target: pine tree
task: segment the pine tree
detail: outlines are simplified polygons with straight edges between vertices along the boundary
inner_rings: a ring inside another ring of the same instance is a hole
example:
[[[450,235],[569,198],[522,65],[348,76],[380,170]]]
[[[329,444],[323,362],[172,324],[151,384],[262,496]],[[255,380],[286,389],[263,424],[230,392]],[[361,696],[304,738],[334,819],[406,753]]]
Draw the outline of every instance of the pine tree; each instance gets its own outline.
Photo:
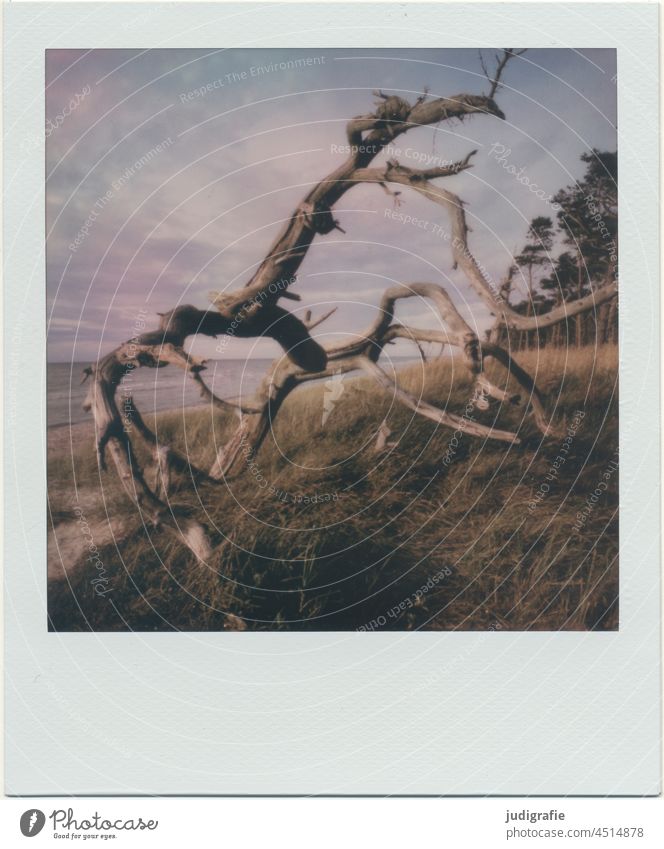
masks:
[[[617,153],[595,150],[582,155],[580,160],[587,166],[583,178],[573,185],[559,191],[552,200],[559,205],[555,227],[550,217],[538,216],[529,225],[526,243],[515,258],[516,265],[521,271],[527,294],[525,300],[513,305],[516,310],[528,316],[542,314],[562,304],[587,295],[596,288],[617,280],[618,268],[617,237]],[[588,342],[594,327],[599,343],[615,338],[616,305],[615,301],[602,305],[596,317],[591,314],[579,315],[573,319],[574,343],[579,346]],[[550,342],[555,345],[568,343],[569,339],[563,339],[564,327],[559,325],[550,330]],[[524,348],[534,342],[533,333],[523,333],[521,339]],[[562,243],[565,249],[555,257],[555,246]],[[539,342],[549,341],[547,334],[539,333]]]
[[[562,234],[564,243],[569,246],[575,258],[576,272],[576,284],[573,297],[581,297],[589,293],[595,287],[611,281],[617,274],[617,154],[613,152],[601,152],[595,149],[589,154],[582,154],[581,159],[587,166],[585,175],[581,181],[558,192],[554,200],[561,208],[557,215],[559,228]],[[585,342],[583,331],[584,318],[578,315],[575,321],[576,331],[576,344],[581,346]]]
[[[554,240],[554,228],[551,218],[541,216],[533,219],[530,224],[528,232],[528,239],[521,252],[515,259],[517,266],[525,271],[525,279],[527,291],[527,298],[525,304],[525,315],[530,316],[541,311],[541,296],[537,289],[537,285],[543,269],[552,262],[550,254]],[[532,333],[526,333],[523,340],[525,349],[529,347],[532,340]]]

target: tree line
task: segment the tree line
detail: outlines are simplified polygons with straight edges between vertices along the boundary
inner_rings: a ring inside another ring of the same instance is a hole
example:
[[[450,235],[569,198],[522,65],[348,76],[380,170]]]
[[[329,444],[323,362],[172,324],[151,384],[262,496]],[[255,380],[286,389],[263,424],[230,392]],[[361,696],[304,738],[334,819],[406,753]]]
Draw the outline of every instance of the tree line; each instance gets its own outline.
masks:
[[[542,315],[565,303],[574,301],[613,281],[618,282],[617,211],[617,153],[595,150],[580,157],[586,166],[584,177],[575,184],[562,189],[553,197],[552,208],[555,213],[555,221],[549,216],[536,216],[530,223],[525,244],[516,255],[501,288],[501,296],[518,312],[527,316]],[[517,331],[499,327],[491,331],[491,339],[499,344],[509,343],[514,351],[546,346],[568,346],[577,347],[618,342],[618,300],[617,296],[584,314],[580,314],[553,326],[531,331]]]

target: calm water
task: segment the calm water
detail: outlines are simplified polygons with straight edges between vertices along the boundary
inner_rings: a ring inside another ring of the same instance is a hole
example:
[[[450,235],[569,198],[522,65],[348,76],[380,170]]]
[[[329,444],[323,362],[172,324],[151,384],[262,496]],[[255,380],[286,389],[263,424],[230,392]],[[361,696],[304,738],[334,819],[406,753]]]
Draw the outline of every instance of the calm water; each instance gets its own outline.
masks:
[[[191,379],[180,369],[170,366],[160,369],[140,368],[131,373],[131,393],[139,409],[144,412],[171,410],[204,404],[198,389]],[[83,370],[89,363],[48,363],[47,407],[49,427],[92,420],[91,414],[81,408],[90,383],[80,384]],[[219,398],[247,397],[252,395],[273,359],[225,359],[218,361],[209,360],[207,370],[202,374],[205,380]],[[395,358],[395,364],[404,365],[418,358]]]
[[[201,397],[200,392],[192,380],[180,369],[170,366],[160,369],[140,368],[131,373],[127,385],[139,409],[144,412],[161,411],[193,406],[206,403]],[[90,382],[80,385],[83,370],[87,363],[48,363],[47,406],[49,427],[92,420],[91,414],[83,410],[82,406]],[[264,375],[272,359],[234,360],[225,359],[221,361],[208,361],[208,366],[202,377],[220,398],[230,398],[241,394],[245,396],[251,395]]]

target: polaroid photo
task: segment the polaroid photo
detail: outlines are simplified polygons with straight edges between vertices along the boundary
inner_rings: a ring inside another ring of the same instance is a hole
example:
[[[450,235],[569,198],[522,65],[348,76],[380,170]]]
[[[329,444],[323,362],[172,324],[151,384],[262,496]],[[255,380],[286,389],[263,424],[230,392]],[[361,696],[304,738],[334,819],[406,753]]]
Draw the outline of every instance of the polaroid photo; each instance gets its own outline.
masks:
[[[659,792],[659,605],[657,8],[642,4],[85,4],[28,4],[7,8],[5,200],[7,753],[7,794],[647,795]]]

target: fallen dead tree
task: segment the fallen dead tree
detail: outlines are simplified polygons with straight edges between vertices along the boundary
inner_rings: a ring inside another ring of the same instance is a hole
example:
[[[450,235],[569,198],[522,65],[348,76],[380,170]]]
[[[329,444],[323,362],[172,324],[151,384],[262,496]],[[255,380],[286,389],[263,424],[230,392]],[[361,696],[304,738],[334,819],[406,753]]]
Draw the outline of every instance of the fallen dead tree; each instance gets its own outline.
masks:
[[[443,208],[451,223],[453,258],[500,325],[523,330],[549,325],[591,308],[616,295],[612,286],[541,316],[525,317],[515,312],[500,294],[493,291],[468,247],[468,230],[462,200],[433,181],[455,175],[471,167],[472,154],[449,166],[418,170],[405,167],[394,160],[376,168],[370,164],[395,138],[413,128],[478,115],[505,118],[494,99],[504,67],[517,53],[509,49],[499,57],[488,95],[461,94],[448,98],[431,98],[425,93],[413,103],[378,91],[375,111],[352,119],[346,127],[350,153],[345,162],[313,187],[292,214],[248,284],[239,290],[209,293],[213,307],[203,310],[187,304],[162,315],[159,328],[121,345],[85,371],[91,382],[85,406],[94,414],[98,460],[103,470],[109,454],[126,489],[148,523],[177,535],[201,561],[211,554],[206,530],[195,517],[172,508],[168,496],[175,476],[188,476],[193,486],[200,482],[217,482],[242,471],[243,461],[259,449],[287,396],[303,383],[359,370],[417,414],[474,437],[518,444],[518,433],[481,425],[406,393],[379,363],[384,346],[401,337],[415,343],[432,342],[458,348],[482,398],[515,403],[518,398],[489,381],[484,368],[486,358],[495,358],[521,386],[537,426],[544,435],[550,431],[540,393],[531,377],[499,345],[480,341],[441,286],[431,283],[412,283],[393,287],[384,293],[375,322],[350,343],[325,349],[310,334],[331,312],[313,321],[308,313],[304,321],[278,305],[281,299],[300,300],[291,289],[297,280],[297,272],[315,238],[341,228],[332,211],[334,204],[358,183],[375,183],[398,201],[397,185],[418,192]],[[238,425],[208,470],[200,469],[170,446],[160,443],[132,403],[130,428],[117,402],[117,391],[125,375],[139,367],[157,368],[172,364],[186,370],[210,404],[237,412]],[[274,362],[252,399],[235,403],[216,397],[203,378],[205,363],[190,356],[183,348],[188,337],[198,334],[209,336],[272,337],[282,346],[285,355]],[[437,311],[441,327],[431,330],[403,325],[394,317],[398,301],[414,297],[428,299]],[[140,439],[152,453],[157,485],[151,487],[138,463],[131,439]],[[379,449],[386,444],[388,428],[385,422],[376,444]]]

